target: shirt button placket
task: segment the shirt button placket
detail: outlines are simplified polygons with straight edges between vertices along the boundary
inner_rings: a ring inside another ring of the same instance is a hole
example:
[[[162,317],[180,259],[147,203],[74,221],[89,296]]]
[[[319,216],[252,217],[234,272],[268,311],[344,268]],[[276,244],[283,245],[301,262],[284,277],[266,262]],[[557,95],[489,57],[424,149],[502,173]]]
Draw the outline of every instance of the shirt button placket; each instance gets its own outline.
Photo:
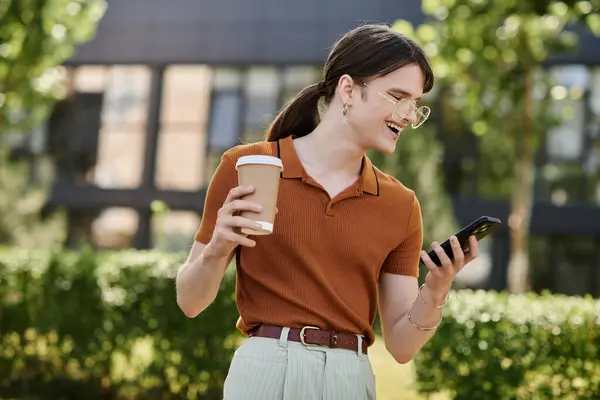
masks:
[[[333,212],[332,208],[333,206],[333,202],[331,201],[327,203],[326,209],[325,213],[327,217],[333,217]]]

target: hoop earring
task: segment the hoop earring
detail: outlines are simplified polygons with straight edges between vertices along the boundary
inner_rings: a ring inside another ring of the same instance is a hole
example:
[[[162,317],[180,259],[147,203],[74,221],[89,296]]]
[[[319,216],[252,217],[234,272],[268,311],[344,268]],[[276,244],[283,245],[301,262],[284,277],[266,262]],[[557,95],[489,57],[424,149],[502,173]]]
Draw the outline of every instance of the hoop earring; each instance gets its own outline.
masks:
[[[342,114],[342,123],[343,125],[347,125],[348,123],[347,113],[348,111],[348,105],[346,104],[343,105]]]

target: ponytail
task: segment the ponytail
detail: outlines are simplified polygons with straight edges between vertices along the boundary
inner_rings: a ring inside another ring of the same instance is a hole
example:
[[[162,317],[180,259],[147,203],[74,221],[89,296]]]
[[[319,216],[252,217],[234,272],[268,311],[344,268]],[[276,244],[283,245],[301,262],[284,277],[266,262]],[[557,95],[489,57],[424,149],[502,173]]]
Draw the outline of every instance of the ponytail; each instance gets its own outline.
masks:
[[[316,83],[304,88],[277,116],[270,125],[267,131],[266,140],[270,142],[277,141],[292,135],[299,137],[306,136],[314,130],[320,121],[318,109],[318,104],[321,97],[325,95],[323,83]]]
[[[305,88],[284,108],[280,112],[269,126],[266,136],[266,140],[272,142],[293,135],[297,137],[306,136],[314,130],[320,121],[319,110],[319,99],[324,98],[324,104],[330,104],[334,97],[340,77],[347,75],[358,82],[386,75],[399,68],[409,65],[418,65],[421,69],[425,79],[423,89],[425,93],[432,89],[434,82],[434,76],[424,51],[415,41],[385,25],[373,24],[369,24],[358,27],[347,33],[335,43],[325,63],[322,75],[323,79],[320,83],[311,85]]]

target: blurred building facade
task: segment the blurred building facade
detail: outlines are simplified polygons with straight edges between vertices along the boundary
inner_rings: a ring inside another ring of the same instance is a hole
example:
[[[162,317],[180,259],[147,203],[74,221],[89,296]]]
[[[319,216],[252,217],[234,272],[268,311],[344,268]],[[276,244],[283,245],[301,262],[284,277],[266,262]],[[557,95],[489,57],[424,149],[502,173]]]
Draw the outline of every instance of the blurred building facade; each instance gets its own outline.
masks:
[[[91,234],[102,247],[134,246],[142,249],[157,245],[178,250],[187,249],[199,224],[205,189],[222,151],[240,142],[262,139],[265,127],[283,103],[305,86],[320,79],[320,69],[333,42],[348,30],[368,21],[392,23],[400,17],[418,23],[424,20],[419,0],[306,0],[302,1],[280,0],[112,0],[95,39],[79,48],[67,65],[72,96],[57,112],[45,130],[62,131],[61,142],[54,140],[56,149],[68,144],[68,152],[80,154],[81,164],[67,160],[49,198],[49,207],[67,207],[72,216],[91,220]],[[598,269],[600,265],[600,185],[591,188],[589,176],[600,172],[600,51],[600,41],[583,32],[577,54],[552,58],[548,67],[566,91],[580,91],[574,100],[573,121],[550,132],[538,158],[538,176],[556,176],[556,165],[572,165],[587,171],[577,179],[541,179],[537,186],[532,231],[540,263],[554,266],[541,274],[541,285],[565,292],[582,291],[598,293]],[[469,188],[478,184],[476,171],[468,172],[465,162],[473,148],[469,139],[464,146],[448,146],[445,156],[446,183],[461,225],[485,213],[507,220],[508,203],[480,198]],[[490,239],[489,255],[493,268],[476,286],[501,289],[505,286],[509,244],[506,229]],[[153,217],[154,200],[164,201],[172,210],[162,218]]]

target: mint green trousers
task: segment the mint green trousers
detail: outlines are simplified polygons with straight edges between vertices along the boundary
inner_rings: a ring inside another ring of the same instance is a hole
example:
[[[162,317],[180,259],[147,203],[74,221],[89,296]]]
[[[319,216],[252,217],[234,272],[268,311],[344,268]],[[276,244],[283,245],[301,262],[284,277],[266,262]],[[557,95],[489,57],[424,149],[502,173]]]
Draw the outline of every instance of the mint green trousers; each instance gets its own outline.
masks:
[[[375,378],[368,357],[360,352],[341,349],[331,349],[326,347],[306,346],[300,343],[288,341],[287,337],[289,328],[283,328],[280,340],[260,337],[250,337],[236,350],[224,386],[224,400],[372,400],[376,399]]]

